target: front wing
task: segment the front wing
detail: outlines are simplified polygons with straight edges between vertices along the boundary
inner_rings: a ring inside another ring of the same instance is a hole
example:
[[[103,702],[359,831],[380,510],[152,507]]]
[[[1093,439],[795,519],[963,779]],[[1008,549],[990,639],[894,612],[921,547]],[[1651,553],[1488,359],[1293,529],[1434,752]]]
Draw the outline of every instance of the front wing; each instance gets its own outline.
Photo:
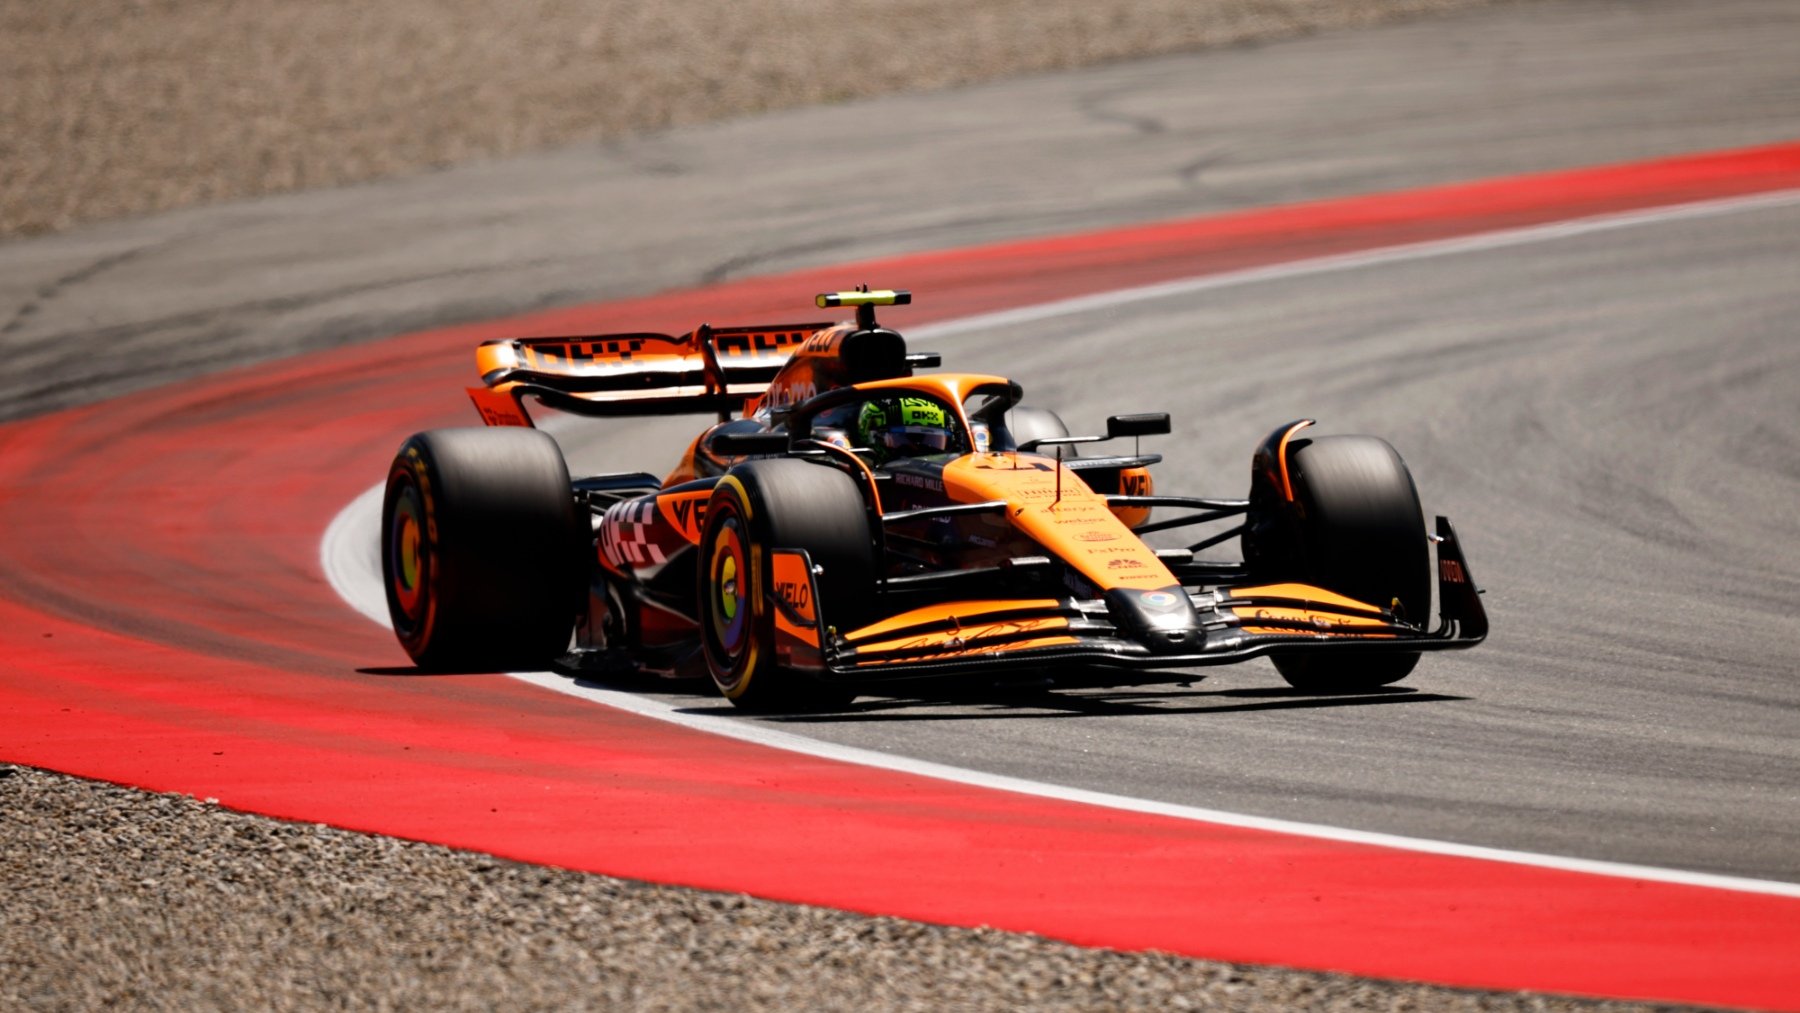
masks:
[[[1130,669],[1178,669],[1232,663],[1267,654],[1325,651],[1412,652],[1473,647],[1486,638],[1488,620],[1450,522],[1441,516],[1436,520],[1439,620],[1434,626],[1410,623],[1393,612],[1313,586],[1295,583],[1189,589],[1204,635],[1199,644],[1177,653],[1157,649],[1114,624],[1103,601],[1047,598],[964,601],[911,610],[855,630],[839,631],[818,610],[809,561],[801,552],[776,551],[776,649],[781,663],[831,682],[869,683],[985,671],[1069,665]]]

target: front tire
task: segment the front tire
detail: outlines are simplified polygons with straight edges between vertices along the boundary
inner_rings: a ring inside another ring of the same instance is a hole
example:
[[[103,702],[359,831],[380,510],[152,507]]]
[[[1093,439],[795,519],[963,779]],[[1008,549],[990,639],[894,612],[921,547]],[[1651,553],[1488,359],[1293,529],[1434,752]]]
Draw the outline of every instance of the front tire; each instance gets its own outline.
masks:
[[[1399,454],[1386,441],[1370,436],[1321,437],[1294,447],[1289,453],[1289,469],[1299,507],[1299,579],[1382,608],[1392,608],[1403,618],[1416,622],[1430,615],[1430,576],[1429,543],[1414,482]],[[1350,692],[1372,690],[1404,679],[1418,663],[1419,653],[1360,653],[1323,651],[1272,656],[1275,667],[1290,685],[1307,691]]]
[[[722,694],[737,707],[757,711],[831,709],[849,704],[855,693],[782,667],[775,658],[774,592],[769,551],[777,548],[806,550],[815,566],[822,620],[847,630],[865,621],[874,595],[875,566],[866,510],[860,493],[850,477],[828,466],[791,459],[769,459],[740,464],[719,481],[709,501],[702,539],[698,594],[702,645],[712,678]]]
[[[586,530],[579,522],[566,463],[556,442],[545,433],[518,427],[428,430],[405,441],[390,468],[382,512],[382,562],[390,615],[398,640],[419,668],[426,670],[542,669],[565,651],[584,589]]]

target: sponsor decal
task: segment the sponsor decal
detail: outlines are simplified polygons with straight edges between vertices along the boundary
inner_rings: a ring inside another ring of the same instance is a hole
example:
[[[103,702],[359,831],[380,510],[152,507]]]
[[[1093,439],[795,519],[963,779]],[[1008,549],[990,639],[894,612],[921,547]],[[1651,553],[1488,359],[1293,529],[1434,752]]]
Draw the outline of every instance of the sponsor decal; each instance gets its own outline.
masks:
[[[936,477],[901,472],[895,474],[894,480],[897,485],[919,488],[940,493],[943,489],[942,480]]]
[[[1091,542],[1106,542],[1117,541],[1119,536],[1114,532],[1103,530],[1089,530],[1078,533],[1072,536],[1080,541]]]
[[[794,617],[806,624],[817,623],[816,606],[812,585],[804,556],[796,552],[778,549],[772,555],[772,582],[777,598]]]
[[[466,388],[467,392],[486,425],[493,426],[531,427],[531,423],[512,396],[483,388]]]
[[[691,544],[698,544],[711,491],[702,491],[662,496],[658,500],[664,520],[681,533],[682,537]]]
[[[811,590],[810,583],[798,581],[777,581],[775,588],[782,601],[799,614],[808,615],[811,609]]]
[[[1146,472],[1137,471],[1133,472],[1126,472],[1121,475],[1121,490],[1123,494],[1135,496],[1148,495],[1150,488],[1150,478]]]
[[[1140,601],[1147,606],[1159,609],[1165,609],[1173,607],[1179,602],[1178,596],[1172,593],[1164,591],[1148,591],[1140,594]]]
[[[1442,559],[1440,563],[1440,577],[1443,582],[1459,584],[1467,583],[1466,573],[1458,560],[1451,559]]]
[[[486,426],[501,426],[524,427],[529,425],[521,414],[517,412],[511,412],[496,410],[486,405],[478,405],[478,409]]]
[[[1107,568],[1112,570],[1129,569],[1140,569],[1144,568],[1144,564],[1139,560],[1127,558],[1115,558],[1108,561]]]
[[[833,328],[817,332],[803,344],[802,351],[812,353],[834,351],[844,333]]]
[[[876,650],[901,652],[926,651],[942,655],[950,655],[986,651],[993,652],[1022,649],[1041,645],[1047,638],[1036,638],[1005,644],[984,645],[981,641],[1039,633],[1053,634],[1066,628],[1066,621],[1059,619],[1035,619],[1000,621],[961,627],[951,632],[927,634],[894,643],[876,645]]]
[[[793,382],[772,386],[768,395],[771,408],[776,410],[788,407],[815,396],[817,392],[816,384],[811,378],[801,382]]]
[[[1320,630],[1343,630],[1361,626],[1379,625],[1371,620],[1363,620],[1359,618],[1330,615],[1307,610],[1275,608],[1259,608],[1245,624],[1245,629],[1253,629],[1253,620],[1283,620],[1306,623]],[[1267,632],[1296,632],[1273,629]]]

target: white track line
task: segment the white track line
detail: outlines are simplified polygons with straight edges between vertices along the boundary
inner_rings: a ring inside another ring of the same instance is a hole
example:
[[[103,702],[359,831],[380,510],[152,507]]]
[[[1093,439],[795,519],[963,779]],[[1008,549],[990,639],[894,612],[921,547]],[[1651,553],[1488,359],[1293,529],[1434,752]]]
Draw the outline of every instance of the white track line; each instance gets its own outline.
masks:
[[[1645,225],[1668,223],[1800,204],[1800,188],[1736,198],[1703,201],[1481,233],[1468,236],[1383,247],[1347,254],[1319,257],[1140,286],[963,318],[909,330],[911,337],[935,338],[1114,308],[1123,305],[1238,286],[1532,244]]]
[[[1113,809],[1351,843],[1574,872],[1800,899],[1800,884],[1525,852],[1282,820],[1122,796],[983,772],[820,741],[741,719],[699,713],[647,696],[592,687],[553,672],[511,673],[513,677],[542,688],[702,732],[836,761],[986,788]],[[1122,305],[1235,286],[1544,242],[1619,229],[1800,204],[1800,189],[1748,197],[1691,203],[1319,258],[1132,288],[955,320],[912,330],[915,337],[934,338],[1117,307]],[[379,561],[379,516],[383,485],[377,484],[354,499],[330,523],[320,543],[320,563],[329,582],[347,604],[384,627],[389,625]]]

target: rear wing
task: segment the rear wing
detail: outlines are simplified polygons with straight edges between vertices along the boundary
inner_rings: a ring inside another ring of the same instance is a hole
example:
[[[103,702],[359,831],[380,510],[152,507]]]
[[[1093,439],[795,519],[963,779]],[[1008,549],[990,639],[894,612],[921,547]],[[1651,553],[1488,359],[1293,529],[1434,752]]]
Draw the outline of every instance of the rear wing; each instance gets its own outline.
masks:
[[[815,332],[833,326],[830,321],[745,327],[715,328],[704,325],[687,334],[630,333],[588,336],[498,339],[485,342],[477,348],[477,363],[484,385],[467,391],[488,425],[532,426],[522,399],[529,395],[556,409],[589,416],[626,416],[717,412],[723,420],[763,392],[789,358]]]

